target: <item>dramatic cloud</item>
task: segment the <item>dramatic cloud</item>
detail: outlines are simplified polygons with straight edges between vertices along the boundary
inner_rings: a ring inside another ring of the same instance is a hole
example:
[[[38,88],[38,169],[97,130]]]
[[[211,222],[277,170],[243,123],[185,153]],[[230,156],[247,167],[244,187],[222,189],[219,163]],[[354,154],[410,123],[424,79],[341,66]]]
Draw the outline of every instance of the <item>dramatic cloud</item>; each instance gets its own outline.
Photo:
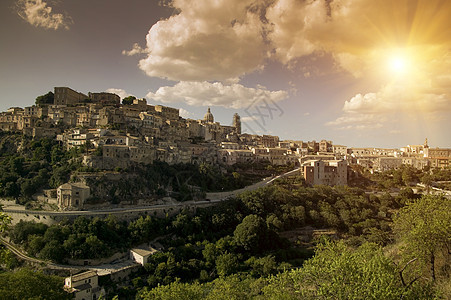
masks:
[[[289,95],[284,91],[271,91],[267,90],[262,87],[256,88],[248,88],[239,84],[225,85],[219,82],[214,83],[204,82],[180,82],[172,87],[168,86],[159,88],[155,93],[150,92],[146,97],[158,101],[165,103],[181,102],[195,106],[221,106],[233,108],[246,108],[256,101],[268,101],[277,102],[286,99]]]
[[[147,36],[147,46],[145,50],[136,44],[131,51],[124,51],[125,56],[148,52],[148,57],[140,61],[139,66],[150,76],[160,77],[175,80],[203,81],[224,80],[238,77],[263,67],[268,57],[272,57],[287,65],[295,64],[299,58],[311,55],[329,53],[339,67],[357,76],[361,76],[374,72],[373,68],[381,65],[380,58],[390,49],[404,45],[449,45],[449,38],[446,33],[451,26],[451,20],[448,16],[448,12],[451,8],[451,2],[442,0],[418,0],[415,5],[409,0],[394,1],[390,0],[309,0],[305,1],[293,0],[222,0],[216,1],[202,0],[196,1],[174,0],[169,3],[179,13],[153,25]],[[305,72],[306,77],[312,76],[310,72]]]
[[[117,94],[118,95],[122,98],[121,99],[125,98],[129,96],[133,96],[133,95],[126,92],[125,90],[116,88],[110,88],[106,90],[106,92],[111,93]]]
[[[16,3],[19,16],[26,21],[32,25],[36,27],[41,27],[47,29],[52,29],[56,30],[60,28],[69,29],[69,26],[73,23],[72,19],[68,16],[60,13],[52,13],[52,7],[48,6],[46,2],[41,0],[18,0]]]
[[[273,30],[268,34],[268,38],[272,43],[277,58],[285,64],[297,58],[317,52],[327,52],[332,54],[339,66],[357,76],[362,75],[366,71],[370,71],[373,66],[380,64],[379,54],[387,49],[404,45],[425,45],[429,44],[438,45],[449,44],[449,36],[445,34],[451,26],[451,20],[447,13],[451,8],[451,2],[442,0],[420,0],[415,2],[403,0],[398,1],[386,0],[338,0],[330,1],[326,0],[308,1],[286,0],[278,0],[275,4],[268,8],[266,15],[267,19],[273,26]]]
[[[264,29],[259,14],[259,0],[221,0],[217,1],[203,0],[196,1],[180,0],[175,0],[170,3],[179,13],[165,20],[161,20],[151,27],[147,36],[147,47],[144,52],[138,45],[134,45],[132,51],[123,51],[125,55],[130,55],[147,52],[148,56],[139,62],[139,67],[149,76],[164,78],[177,81],[212,81],[216,80],[225,81],[236,78],[263,67],[264,59],[268,55],[264,49],[268,49],[263,36]]]
[[[343,116],[350,120],[346,114],[374,114],[421,111],[428,114],[438,111],[449,110],[450,105],[451,67],[450,58],[451,41],[449,37],[451,1],[441,0],[377,0],[226,0],[208,1],[171,0],[169,4],[177,14],[153,24],[147,35],[145,49],[135,43],[130,51],[123,51],[124,55],[147,54],[138,64],[147,75],[181,82],[172,88],[167,87],[159,89],[154,96],[169,102],[179,98],[194,105],[201,105],[206,101],[211,104],[232,107],[244,107],[239,99],[218,94],[220,90],[234,91],[241,77],[256,70],[264,70],[264,66],[271,60],[276,60],[309,79],[323,73],[322,64],[327,63],[325,69],[349,73],[364,80],[377,82],[380,88],[368,93],[360,93],[349,99],[344,99]],[[234,83],[228,87],[205,83],[215,81]],[[396,60],[393,70],[387,69],[387,63]],[[222,96],[210,98],[204,96],[211,93]],[[198,92],[191,89],[194,85],[201,88]],[[180,94],[181,89],[186,89],[187,95]],[[189,84],[182,81],[199,82],[196,84]],[[398,65],[405,65],[405,69],[401,70]],[[405,83],[398,79],[405,77]],[[251,97],[244,102],[251,103]]]

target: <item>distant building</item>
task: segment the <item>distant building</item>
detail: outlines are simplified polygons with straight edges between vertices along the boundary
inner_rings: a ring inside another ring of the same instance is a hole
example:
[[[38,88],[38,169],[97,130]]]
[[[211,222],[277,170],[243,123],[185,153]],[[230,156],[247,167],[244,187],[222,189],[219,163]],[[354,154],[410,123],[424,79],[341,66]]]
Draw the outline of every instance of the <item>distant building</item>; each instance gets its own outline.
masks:
[[[179,109],[169,107],[158,105],[157,105],[154,107],[156,112],[160,113],[161,115],[162,116],[170,120],[178,120],[179,118]]]
[[[319,152],[333,152],[333,148],[332,143],[331,141],[322,140],[319,144]]]
[[[274,148],[278,146],[279,141],[279,137],[278,136],[264,135],[263,135],[261,139],[261,145],[264,147],[270,148]]]
[[[111,105],[115,106],[120,104],[120,98],[117,94],[104,92],[97,93],[93,93],[89,92],[88,94],[90,99],[95,103],[100,103],[104,105]]]
[[[211,112],[210,107],[208,107],[207,112],[204,116],[204,122],[207,123],[214,123],[214,117],[212,113]]]
[[[431,163],[431,167],[436,168],[446,168],[450,166],[451,164],[451,149],[449,148],[425,148],[424,151],[424,157],[428,159]]]
[[[312,185],[328,185],[332,186],[337,185],[347,185],[347,162],[343,160],[334,160],[326,161],[314,160],[305,162],[303,166],[303,170],[304,178],[306,183]]]
[[[105,295],[105,291],[99,286],[98,281],[98,277],[97,272],[93,271],[87,271],[66,278],[64,288],[69,292],[73,294],[75,300],[90,299],[98,299],[101,295]]]
[[[373,165],[373,170],[381,172],[393,169],[398,169],[402,166],[403,162],[403,158],[391,157],[380,157],[375,160],[375,161]]]
[[[157,250],[151,247],[147,247],[149,248],[134,248],[130,250],[130,259],[144,266],[148,261],[149,257],[157,252]]]
[[[90,190],[89,186],[88,186],[83,183],[67,183],[62,185],[57,188],[57,203],[60,209],[82,209],[84,203],[90,196]]]
[[[89,98],[88,96],[84,94],[71,89],[72,88],[66,87],[55,87],[54,90],[54,104],[57,105],[72,105],[77,104]]]

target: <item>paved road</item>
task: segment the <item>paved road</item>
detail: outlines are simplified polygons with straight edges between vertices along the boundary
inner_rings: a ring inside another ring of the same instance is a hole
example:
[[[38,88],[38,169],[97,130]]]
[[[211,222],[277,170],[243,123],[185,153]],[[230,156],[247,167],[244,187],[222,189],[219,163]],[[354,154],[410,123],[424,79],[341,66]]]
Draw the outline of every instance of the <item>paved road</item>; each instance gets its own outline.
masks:
[[[249,186],[239,189],[232,191],[225,192],[211,193],[207,193],[206,197],[207,199],[211,199],[212,201],[217,200],[225,200],[231,197],[233,197],[243,192],[248,191],[252,191],[262,187],[266,185],[272,184],[275,180],[282,178],[286,176],[292,175],[301,170],[301,168],[297,168],[295,169],[290,171],[282,174],[275,177],[270,177],[266,178],[259,182]]]
[[[19,213],[31,215],[52,216],[67,216],[94,215],[117,214],[124,214],[129,213],[149,211],[166,209],[170,208],[188,206],[200,206],[209,204],[213,201],[208,201],[195,201],[179,202],[175,202],[171,204],[165,204],[146,206],[142,206],[126,208],[114,208],[98,210],[82,211],[36,211],[32,210],[18,209],[4,208],[3,211],[7,213]]]

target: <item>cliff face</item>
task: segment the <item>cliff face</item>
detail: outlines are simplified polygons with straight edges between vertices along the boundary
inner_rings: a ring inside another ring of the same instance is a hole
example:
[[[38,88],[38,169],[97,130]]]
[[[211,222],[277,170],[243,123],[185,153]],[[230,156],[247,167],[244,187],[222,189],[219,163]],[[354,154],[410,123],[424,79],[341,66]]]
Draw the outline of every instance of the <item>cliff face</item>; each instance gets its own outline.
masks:
[[[107,202],[115,204],[121,203],[124,204],[134,204],[141,200],[152,200],[156,199],[156,194],[152,184],[137,174],[129,172],[125,173],[115,172],[102,172],[98,173],[94,173],[78,174],[74,180],[83,182],[91,188],[91,197],[88,201],[88,204],[98,204]]]

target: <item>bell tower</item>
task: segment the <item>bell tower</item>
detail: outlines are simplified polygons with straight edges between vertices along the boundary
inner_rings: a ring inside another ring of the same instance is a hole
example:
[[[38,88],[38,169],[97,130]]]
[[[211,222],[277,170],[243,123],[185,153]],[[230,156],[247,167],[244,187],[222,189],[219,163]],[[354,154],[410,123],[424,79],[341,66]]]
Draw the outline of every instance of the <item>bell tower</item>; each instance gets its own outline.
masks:
[[[239,117],[238,113],[235,113],[233,117],[233,127],[235,127],[235,130],[237,134],[241,134],[241,124],[240,115]]]

